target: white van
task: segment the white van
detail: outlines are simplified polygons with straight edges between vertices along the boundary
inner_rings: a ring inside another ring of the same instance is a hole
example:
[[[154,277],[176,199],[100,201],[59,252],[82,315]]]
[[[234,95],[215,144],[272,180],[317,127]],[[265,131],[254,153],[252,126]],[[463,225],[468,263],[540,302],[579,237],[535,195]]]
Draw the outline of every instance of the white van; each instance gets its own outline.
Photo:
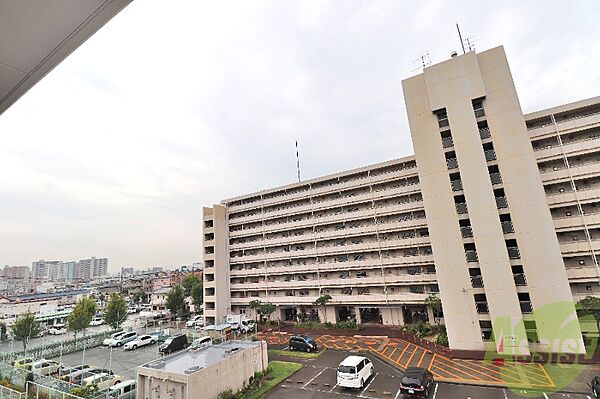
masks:
[[[337,382],[338,386],[352,388],[363,388],[366,382],[374,373],[374,368],[372,363],[368,358],[361,356],[347,356],[339,365],[337,371]]]
[[[136,380],[127,380],[122,382],[115,385],[108,389],[108,393],[107,397],[111,399],[136,399]]]

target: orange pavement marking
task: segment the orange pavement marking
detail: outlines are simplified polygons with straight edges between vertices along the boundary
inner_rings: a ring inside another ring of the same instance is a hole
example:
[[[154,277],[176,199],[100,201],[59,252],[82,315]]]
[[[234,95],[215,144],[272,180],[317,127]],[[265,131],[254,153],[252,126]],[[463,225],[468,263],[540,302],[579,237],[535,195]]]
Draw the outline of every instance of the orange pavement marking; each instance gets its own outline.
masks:
[[[543,372],[550,383],[553,388],[555,385],[553,381],[543,366],[543,365],[538,364],[538,365]]]
[[[406,367],[408,367],[409,366],[411,361],[414,356],[418,351],[419,349],[423,349],[421,348],[417,346],[416,346],[414,351],[413,351],[411,355],[406,363]]]
[[[421,367],[420,366],[424,358],[427,353],[427,351],[425,350],[423,350],[423,354],[421,356],[419,361],[417,365],[417,367]]]
[[[435,353],[434,353],[431,360],[429,366],[428,364],[428,369],[430,370],[435,359],[436,355]]]
[[[411,344],[410,344],[406,346],[401,354],[398,358],[398,362],[399,362],[406,351],[410,345],[413,345]]]
[[[390,357],[393,357],[394,353],[398,350],[398,346],[396,346],[398,345],[394,346],[394,348],[391,354],[390,353]]]
[[[443,367],[443,368],[439,366],[435,366],[441,369],[450,368],[473,378],[480,381],[484,381],[484,380],[472,374],[453,366],[453,365],[445,363],[440,361],[439,364],[444,366]],[[503,381],[499,379],[495,379],[499,382]],[[466,378],[462,378],[463,380],[467,380]]]
[[[499,374],[498,375],[500,379],[507,378],[513,379],[514,381],[518,382],[522,382],[521,376],[517,373],[513,371],[508,369],[502,370],[501,369],[485,368],[482,367],[483,369],[488,370],[497,374]],[[518,378],[513,377],[504,375],[503,372],[508,372],[506,371],[516,374]],[[463,360],[463,361],[473,365],[473,366],[477,367],[478,365],[473,363],[473,361],[465,360]]]
[[[450,375],[454,377],[459,380],[463,380],[464,381],[465,379],[454,374],[445,369],[439,367],[434,365],[433,367],[438,369],[445,373]],[[441,377],[444,378],[448,378],[446,377]]]

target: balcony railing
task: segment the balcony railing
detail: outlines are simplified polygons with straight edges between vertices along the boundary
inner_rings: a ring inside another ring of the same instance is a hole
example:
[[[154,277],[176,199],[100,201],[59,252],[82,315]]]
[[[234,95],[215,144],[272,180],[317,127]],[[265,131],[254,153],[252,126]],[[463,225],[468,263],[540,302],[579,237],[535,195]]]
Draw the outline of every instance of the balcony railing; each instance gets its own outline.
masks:
[[[514,232],[514,228],[512,222],[510,221],[503,221],[502,224],[502,229],[504,234],[512,233]]]
[[[491,135],[489,127],[487,128],[483,128],[479,129],[480,138],[482,139],[486,139],[491,137]]]
[[[483,279],[481,275],[477,276],[471,276],[471,284],[473,288],[483,288],[484,286]]]
[[[467,203],[456,203],[456,210],[458,214],[463,214],[468,213]]]
[[[441,118],[439,119],[438,120],[438,124],[440,128],[449,126],[449,123],[448,118]]]
[[[495,150],[491,149],[485,151],[485,157],[486,161],[493,161],[497,159],[496,155]]]
[[[455,181],[451,181],[451,186],[453,191],[460,191],[463,189],[462,185],[462,181],[460,180],[453,180]]]
[[[456,158],[449,158],[451,159],[447,159],[447,165],[448,169],[453,169],[458,168],[458,162]]]
[[[474,113],[476,118],[484,117],[485,116],[485,112],[483,107],[481,108],[474,109]]]
[[[489,312],[488,306],[487,302],[475,302],[477,313],[482,314],[488,314]]]
[[[517,286],[526,286],[527,284],[526,278],[524,274],[522,273],[518,273],[520,274],[515,274],[513,275],[515,284]]]
[[[500,209],[508,207],[506,197],[495,197],[498,210],[499,209]]]
[[[462,226],[460,227],[461,233],[463,238],[466,238],[473,237],[473,234],[471,226]]]
[[[465,253],[466,258],[467,262],[476,262],[478,261],[477,252],[474,250],[466,250]]]
[[[520,257],[520,253],[518,247],[507,247],[508,253],[510,259],[519,259]]]
[[[500,184],[502,183],[502,179],[500,173],[492,173],[491,172],[490,177],[492,184]]]
[[[531,313],[533,312],[533,308],[531,302],[529,301],[520,301],[520,304],[521,312],[526,314]]]
[[[444,148],[454,147],[453,146],[453,138],[451,137],[443,137],[442,140],[442,144]]]

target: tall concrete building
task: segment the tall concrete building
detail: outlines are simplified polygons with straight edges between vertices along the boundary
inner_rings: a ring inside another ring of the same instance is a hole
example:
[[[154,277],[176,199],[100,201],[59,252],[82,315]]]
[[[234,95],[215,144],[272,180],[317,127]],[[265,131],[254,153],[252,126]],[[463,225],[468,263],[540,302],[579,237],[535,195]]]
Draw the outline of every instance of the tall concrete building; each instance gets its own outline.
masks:
[[[76,271],[76,275],[78,279],[85,281],[92,279],[92,278],[104,276],[108,274],[108,258],[99,258],[91,257],[93,258],[83,259],[78,261]]]
[[[553,350],[543,345],[564,320],[542,315],[544,310],[561,302],[561,317],[574,312],[573,302],[589,295],[600,295],[597,253],[600,249],[600,97],[523,115],[502,46],[478,54],[470,52],[424,69],[423,73],[402,82],[415,155],[225,200],[203,211],[204,288],[205,314],[208,323],[221,322],[226,314],[249,312],[248,305],[254,299],[278,305],[273,318],[284,320],[315,319],[332,322],[353,319],[360,323],[400,325],[419,319],[442,317],[447,327],[451,349],[482,350],[492,341],[500,352],[513,353],[522,342],[514,337],[528,337],[519,353],[525,354],[531,349]],[[430,294],[440,295],[443,313],[435,315],[424,304]],[[312,304],[322,294],[331,294],[332,300],[322,308]],[[574,352],[582,351],[581,333],[576,327]]]
[[[32,273],[33,279],[37,281],[42,280],[52,279],[56,279],[56,276],[61,263],[60,261],[50,261],[40,260],[32,263]]]

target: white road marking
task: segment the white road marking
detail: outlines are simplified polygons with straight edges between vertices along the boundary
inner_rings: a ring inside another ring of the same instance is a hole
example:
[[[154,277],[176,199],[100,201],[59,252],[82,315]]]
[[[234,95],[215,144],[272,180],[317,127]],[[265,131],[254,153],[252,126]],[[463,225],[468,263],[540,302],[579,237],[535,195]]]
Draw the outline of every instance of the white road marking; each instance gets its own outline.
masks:
[[[336,383],[331,389],[332,390],[327,391],[329,392],[333,392],[333,391],[337,386],[338,385],[337,382]]]
[[[507,399],[508,399],[507,393],[505,389],[503,389],[504,398]]]
[[[358,397],[363,397],[364,393],[368,390],[369,387],[373,382],[378,374],[379,373],[375,373],[373,376],[373,377],[369,383],[366,386],[363,390]]]
[[[401,391],[402,390],[398,389],[397,394],[396,394],[394,399],[397,399],[399,396]]]
[[[544,392],[542,392],[545,399],[548,399],[548,397],[546,393]]]
[[[436,383],[433,396],[432,399],[435,399],[437,394],[438,386],[438,384]]]
[[[303,385],[301,389],[305,389],[310,383],[318,377],[325,371],[328,369],[326,368],[324,368],[324,369],[312,378],[304,385]]]

